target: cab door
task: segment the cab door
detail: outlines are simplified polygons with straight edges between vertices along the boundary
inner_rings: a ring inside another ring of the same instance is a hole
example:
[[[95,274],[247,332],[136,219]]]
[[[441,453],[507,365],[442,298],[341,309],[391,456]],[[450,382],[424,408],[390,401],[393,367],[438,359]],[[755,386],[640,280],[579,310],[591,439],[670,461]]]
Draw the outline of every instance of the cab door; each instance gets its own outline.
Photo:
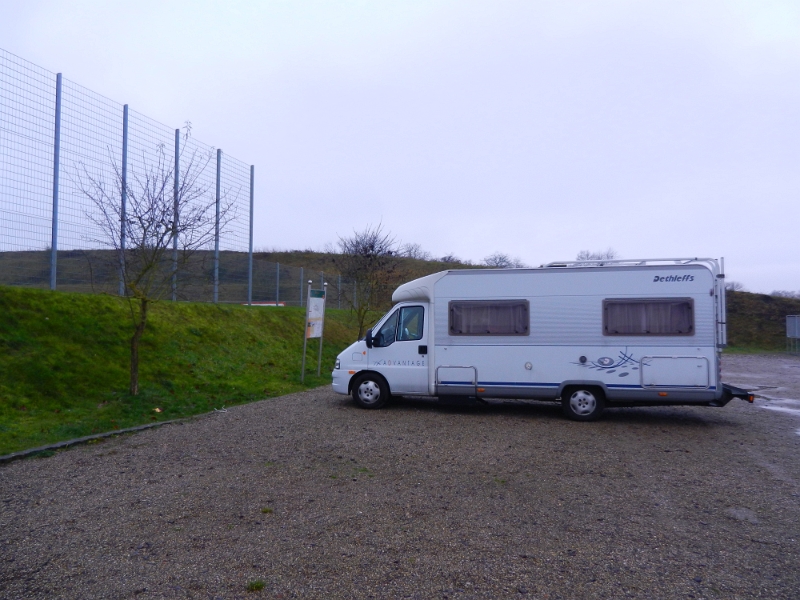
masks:
[[[401,394],[428,394],[428,389],[427,304],[399,305],[383,322],[373,335],[373,346],[368,351],[370,368],[382,374],[388,382],[392,393]]]

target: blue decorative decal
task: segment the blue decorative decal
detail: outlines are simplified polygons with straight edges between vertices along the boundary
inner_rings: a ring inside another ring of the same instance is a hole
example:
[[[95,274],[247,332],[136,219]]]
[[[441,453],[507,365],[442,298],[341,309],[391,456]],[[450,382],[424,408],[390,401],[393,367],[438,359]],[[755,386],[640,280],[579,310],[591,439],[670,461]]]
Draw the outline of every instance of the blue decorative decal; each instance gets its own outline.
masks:
[[[610,357],[602,357],[590,362],[583,363],[577,362],[572,363],[582,367],[591,369],[608,374],[612,374],[621,371],[616,375],[619,377],[625,377],[630,375],[630,371],[639,370],[640,365],[640,361],[635,359],[626,347],[625,351],[620,351],[617,360]]]

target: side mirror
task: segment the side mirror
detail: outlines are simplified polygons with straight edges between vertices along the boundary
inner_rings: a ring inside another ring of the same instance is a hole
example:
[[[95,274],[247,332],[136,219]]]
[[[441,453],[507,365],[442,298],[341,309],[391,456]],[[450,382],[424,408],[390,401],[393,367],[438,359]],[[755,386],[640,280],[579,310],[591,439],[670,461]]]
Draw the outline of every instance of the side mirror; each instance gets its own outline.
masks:
[[[372,329],[368,329],[365,336],[365,341],[368,348],[372,348],[374,344],[374,340],[372,332]]]

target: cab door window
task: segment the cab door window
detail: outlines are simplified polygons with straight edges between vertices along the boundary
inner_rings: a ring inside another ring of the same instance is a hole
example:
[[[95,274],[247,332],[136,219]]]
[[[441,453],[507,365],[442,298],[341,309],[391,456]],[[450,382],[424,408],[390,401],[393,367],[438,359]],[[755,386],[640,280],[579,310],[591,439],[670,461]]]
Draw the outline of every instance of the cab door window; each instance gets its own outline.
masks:
[[[421,306],[413,306],[409,307],[403,307],[390,315],[383,324],[375,335],[373,343],[375,347],[386,347],[397,341],[414,341],[423,339],[424,329],[423,330],[424,321],[424,308]]]
[[[404,307],[400,310],[399,323],[397,338],[398,341],[413,341],[422,339],[423,335],[423,329],[424,309],[420,306],[415,306],[411,307]]]

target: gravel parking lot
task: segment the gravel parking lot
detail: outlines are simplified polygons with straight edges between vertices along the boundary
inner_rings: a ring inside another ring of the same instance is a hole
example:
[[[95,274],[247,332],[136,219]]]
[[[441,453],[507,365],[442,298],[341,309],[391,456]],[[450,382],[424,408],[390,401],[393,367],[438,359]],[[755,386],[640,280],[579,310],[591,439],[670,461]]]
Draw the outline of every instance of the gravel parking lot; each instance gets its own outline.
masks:
[[[725,408],[651,408],[610,410],[596,424],[566,421],[553,404],[509,402],[468,409],[445,408],[424,400],[402,400],[381,411],[361,411],[347,398],[322,389],[230,409],[182,423],[60,452],[49,458],[20,460],[0,467],[0,598],[29,598],[793,598],[800,598],[800,357],[776,356],[725,356],[725,381],[759,391],[755,406],[735,399]]]

